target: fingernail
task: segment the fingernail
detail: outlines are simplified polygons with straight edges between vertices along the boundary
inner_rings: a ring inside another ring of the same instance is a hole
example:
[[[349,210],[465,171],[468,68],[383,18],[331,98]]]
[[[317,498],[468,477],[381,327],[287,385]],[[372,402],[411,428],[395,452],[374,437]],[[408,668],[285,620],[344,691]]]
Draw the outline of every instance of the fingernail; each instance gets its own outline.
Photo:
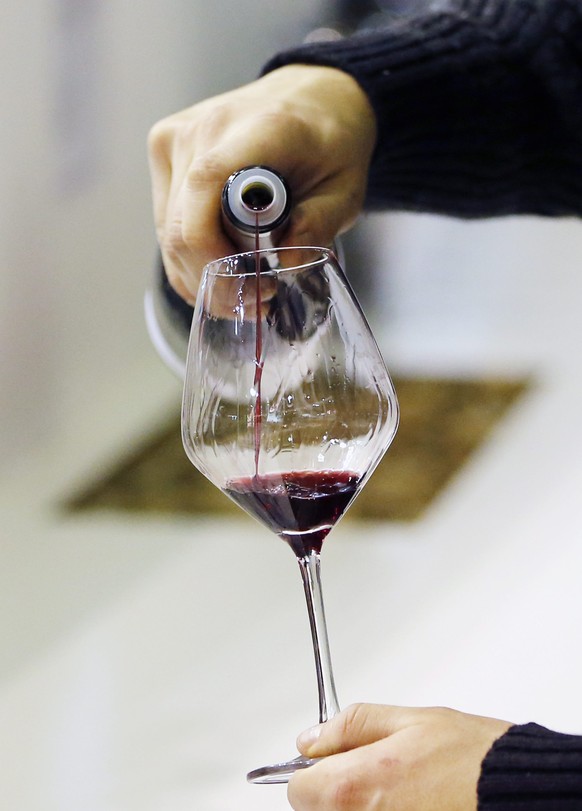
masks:
[[[298,746],[302,748],[310,748],[320,737],[322,729],[322,725],[316,725],[302,732],[297,739]]]

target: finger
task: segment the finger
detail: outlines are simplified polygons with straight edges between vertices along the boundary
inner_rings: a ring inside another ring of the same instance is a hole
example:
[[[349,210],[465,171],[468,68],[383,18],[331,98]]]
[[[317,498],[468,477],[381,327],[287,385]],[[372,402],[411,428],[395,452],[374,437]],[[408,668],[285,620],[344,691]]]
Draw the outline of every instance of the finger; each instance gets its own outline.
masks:
[[[192,270],[196,263],[184,243],[182,232],[180,193],[181,182],[190,160],[188,150],[176,150],[177,126],[174,117],[159,122],[152,127],[148,136],[148,153],[155,227],[167,277],[174,290],[188,303],[194,304],[201,269]]]
[[[149,167],[155,228],[159,238],[162,233],[166,223],[168,203],[170,194],[172,175],[171,163],[167,154],[163,152],[162,145],[158,143],[154,146],[150,147],[149,156]]]
[[[169,239],[160,243],[162,261],[167,278],[171,286],[178,295],[190,305],[194,307],[198,285],[192,281],[193,277],[192,270],[184,256],[183,251],[173,250],[169,243]]]
[[[324,759],[307,769],[297,771],[290,779],[287,792],[289,803],[295,811],[321,811],[341,808],[358,810],[380,807],[370,802],[372,794],[377,796],[377,789],[379,782],[376,775],[378,759],[373,752],[373,745],[334,755]],[[384,771],[389,767],[389,760],[383,759]]]
[[[358,190],[347,175],[342,173],[322,183],[294,208],[290,225],[283,241],[284,245],[301,245],[330,246],[336,237],[352,226],[360,213],[363,201],[363,190]]]
[[[160,243],[170,282],[179,294],[191,301],[195,300],[203,270],[206,264],[237,252],[237,246],[233,244],[222,229],[221,210],[221,196],[223,185],[229,174],[228,166],[223,166],[218,156],[208,154],[201,158],[192,160],[188,166],[178,165],[180,158],[178,153],[175,162],[174,182],[170,191],[165,223],[160,239]]]
[[[256,320],[258,302],[263,316],[268,309],[268,302],[275,293],[275,280],[271,277],[264,275],[260,275],[260,289],[257,296],[256,278],[252,274],[246,273],[236,276],[219,276],[211,273],[210,283],[204,298],[204,309],[210,316],[226,319],[235,319],[240,322]],[[223,263],[219,261],[214,267],[216,272],[220,272],[220,267]]]
[[[174,240],[173,248],[182,254],[193,275],[193,280],[197,283],[202,269],[207,263],[236,252],[236,248],[223,231],[221,221],[221,192],[226,178],[222,173],[218,173],[216,181],[212,175],[195,175],[189,170],[182,183],[169,213],[171,220],[167,226],[167,237]]]
[[[415,722],[415,711],[407,708],[368,704],[354,704],[325,723],[311,728],[302,733],[297,740],[299,752],[310,757],[322,757],[363,746],[389,736]]]

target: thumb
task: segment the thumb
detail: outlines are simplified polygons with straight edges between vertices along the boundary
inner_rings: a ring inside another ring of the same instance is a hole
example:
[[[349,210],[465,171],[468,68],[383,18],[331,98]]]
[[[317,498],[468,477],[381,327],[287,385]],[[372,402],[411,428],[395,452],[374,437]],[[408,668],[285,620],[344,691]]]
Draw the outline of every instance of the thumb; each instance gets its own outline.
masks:
[[[336,237],[350,228],[355,222],[360,212],[363,196],[352,192],[346,193],[344,188],[345,178],[336,177],[321,185],[313,192],[298,203],[293,210],[289,229],[285,235],[282,244],[287,246],[306,245],[330,246]]]
[[[300,752],[309,757],[322,757],[346,751],[369,744],[393,734],[411,722],[410,711],[404,708],[361,703],[352,705],[325,723],[313,727],[300,734],[297,740],[297,746]]]

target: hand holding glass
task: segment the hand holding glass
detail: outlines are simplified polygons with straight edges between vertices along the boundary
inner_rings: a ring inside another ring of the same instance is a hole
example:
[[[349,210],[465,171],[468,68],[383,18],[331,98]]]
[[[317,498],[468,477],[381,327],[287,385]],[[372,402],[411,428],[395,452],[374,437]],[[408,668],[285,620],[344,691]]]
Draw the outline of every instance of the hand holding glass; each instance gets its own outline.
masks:
[[[333,253],[323,248],[287,248],[238,254],[209,264],[205,269],[192,324],[182,411],[182,432],[185,449],[193,465],[240,506],[288,543],[299,562],[309,613],[319,693],[319,722],[323,723],[339,711],[330,658],[320,582],[320,554],[323,541],[366,482],[393,439],[398,423],[398,405],[393,385],[369,326]],[[286,782],[295,770],[311,765],[313,761],[302,757],[254,770],[248,776],[249,781],[267,783]]]

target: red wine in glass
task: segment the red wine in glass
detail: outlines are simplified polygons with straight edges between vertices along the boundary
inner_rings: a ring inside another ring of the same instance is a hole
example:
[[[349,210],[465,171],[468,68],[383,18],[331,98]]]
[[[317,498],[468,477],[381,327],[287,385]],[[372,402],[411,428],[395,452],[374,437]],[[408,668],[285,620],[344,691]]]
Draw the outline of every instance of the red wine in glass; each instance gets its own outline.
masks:
[[[353,471],[301,471],[248,477],[229,481],[224,490],[240,507],[257,519],[288,543],[297,557],[304,557],[313,552],[320,554],[324,539],[345,511],[357,493],[360,477]]]

